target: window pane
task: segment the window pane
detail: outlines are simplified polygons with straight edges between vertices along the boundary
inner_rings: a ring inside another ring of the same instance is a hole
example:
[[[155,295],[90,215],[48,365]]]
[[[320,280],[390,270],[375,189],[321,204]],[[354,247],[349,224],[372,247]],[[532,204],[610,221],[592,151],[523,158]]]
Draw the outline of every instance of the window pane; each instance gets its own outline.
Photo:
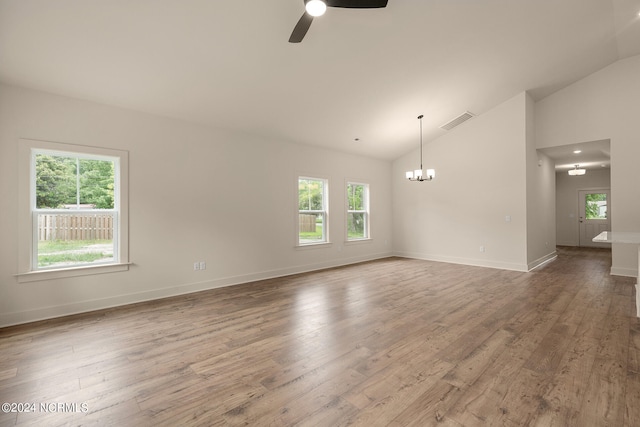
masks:
[[[80,189],[79,193],[80,197],[79,203],[83,205],[92,205],[96,209],[114,209],[114,188],[115,184],[114,175],[115,169],[113,161],[97,160],[79,159],[79,177]]]
[[[366,224],[366,213],[348,213],[348,239],[363,239],[367,237],[366,232],[367,229]]]
[[[586,219],[607,219],[607,206],[606,193],[592,193],[586,195],[585,200],[585,207]]]
[[[97,209],[114,209],[115,167],[114,161],[83,159],[71,156],[36,154],[35,162],[36,166],[36,209],[72,208],[87,207]]]
[[[368,184],[352,183],[347,183],[347,202],[348,206],[347,213],[347,240],[365,239],[369,238],[369,226],[368,221],[369,215]]]
[[[325,242],[327,241],[327,236],[326,217],[327,213],[326,202],[326,181],[322,179],[304,178],[299,178],[299,233],[298,240],[299,244],[307,244]]]
[[[324,196],[324,180],[305,179],[301,178],[299,181],[299,210],[324,210],[323,204]]]
[[[51,155],[37,154],[35,162],[36,166],[36,207],[40,209],[45,208],[60,208],[67,204],[72,204],[76,202],[76,160],[69,157],[55,156]]]
[[[37,268],[67,267],[95,263],[114,262],[114,242],[113,238],[114,228],[114,214],[105,212],[88,214],[76,213],[41,213],[37,215],[38,225]]]
[[[365,186],[360,184],[348,184],[347,189],[349,210],[365,210],[364,206]]]
[[[325,241],[324,234],[325,229],[324,224],[324,214],[299,214],[299,244],[312,243],[316,243]]]

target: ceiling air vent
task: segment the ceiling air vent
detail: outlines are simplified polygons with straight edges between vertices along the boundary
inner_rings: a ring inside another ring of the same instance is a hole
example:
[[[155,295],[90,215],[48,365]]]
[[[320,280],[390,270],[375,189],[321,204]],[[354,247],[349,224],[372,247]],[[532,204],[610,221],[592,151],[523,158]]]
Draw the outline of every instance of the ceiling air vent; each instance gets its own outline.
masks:
[[[466,121],[470,119],[475,116],[471,112],[465,111],[464,113],[455,118],[441,126],[440,127],[440,128],[448,131],[456,127]]]

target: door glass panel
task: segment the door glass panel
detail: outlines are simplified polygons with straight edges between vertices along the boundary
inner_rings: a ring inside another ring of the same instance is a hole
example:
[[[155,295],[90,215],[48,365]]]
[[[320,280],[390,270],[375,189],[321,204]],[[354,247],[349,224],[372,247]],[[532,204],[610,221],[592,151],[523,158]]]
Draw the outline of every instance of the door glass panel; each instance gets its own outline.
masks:
[[[585,211],[586,219],[608,219],[607,200],[607,193],[590,193],[585,195]]]

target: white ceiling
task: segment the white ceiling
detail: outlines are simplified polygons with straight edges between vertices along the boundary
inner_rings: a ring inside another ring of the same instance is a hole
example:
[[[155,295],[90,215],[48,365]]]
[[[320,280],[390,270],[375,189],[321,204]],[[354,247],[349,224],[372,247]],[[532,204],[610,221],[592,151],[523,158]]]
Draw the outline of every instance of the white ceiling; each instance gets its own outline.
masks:
[[[573,168],[577,165],[581,168],[589,170],[594,169],[611,168],[610,153],[610,140],[599,140],[542,149],[539,150],[551,158],[555,163],[556,172],[565,172]]]
[[[329,9],[323,17],[316,18],[302,44],[287,43],[290,33],[303,12],[303,0],[252,1],[225,0],[0,0],[0,81],[78,98],[294,142],[316,145],[391,160],[417,147],[419,136],[418,114],[424,114],[424,142],[446,133],[438,127],[467,110],[478,115],[527,89],[537,100],[624,57],[640,54],[640,0],[389,0],[388,8],[372,10]]]

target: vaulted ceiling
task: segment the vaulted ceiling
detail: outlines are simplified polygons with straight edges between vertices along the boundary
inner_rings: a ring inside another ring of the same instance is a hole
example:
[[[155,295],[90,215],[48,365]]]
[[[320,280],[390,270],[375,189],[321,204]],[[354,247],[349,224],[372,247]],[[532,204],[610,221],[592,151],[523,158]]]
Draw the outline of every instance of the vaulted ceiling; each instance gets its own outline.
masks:
[[[417,147],[419,135],[418,115],[424,114],[424,142],[446,133],[439,127],[464,111],[481,114],[525,89],[539,99],[622,58],[640,54],[640,0],[391,0],[385,9],[365,10],[329,8],[325,15],[315,19],[302,44],[288,44],[289,35],[304,10],[304,0],[251,1],[189,0],[0,0],[0,81],[92,101],[293,142],[316,145],[384,159],[393,159]]]

